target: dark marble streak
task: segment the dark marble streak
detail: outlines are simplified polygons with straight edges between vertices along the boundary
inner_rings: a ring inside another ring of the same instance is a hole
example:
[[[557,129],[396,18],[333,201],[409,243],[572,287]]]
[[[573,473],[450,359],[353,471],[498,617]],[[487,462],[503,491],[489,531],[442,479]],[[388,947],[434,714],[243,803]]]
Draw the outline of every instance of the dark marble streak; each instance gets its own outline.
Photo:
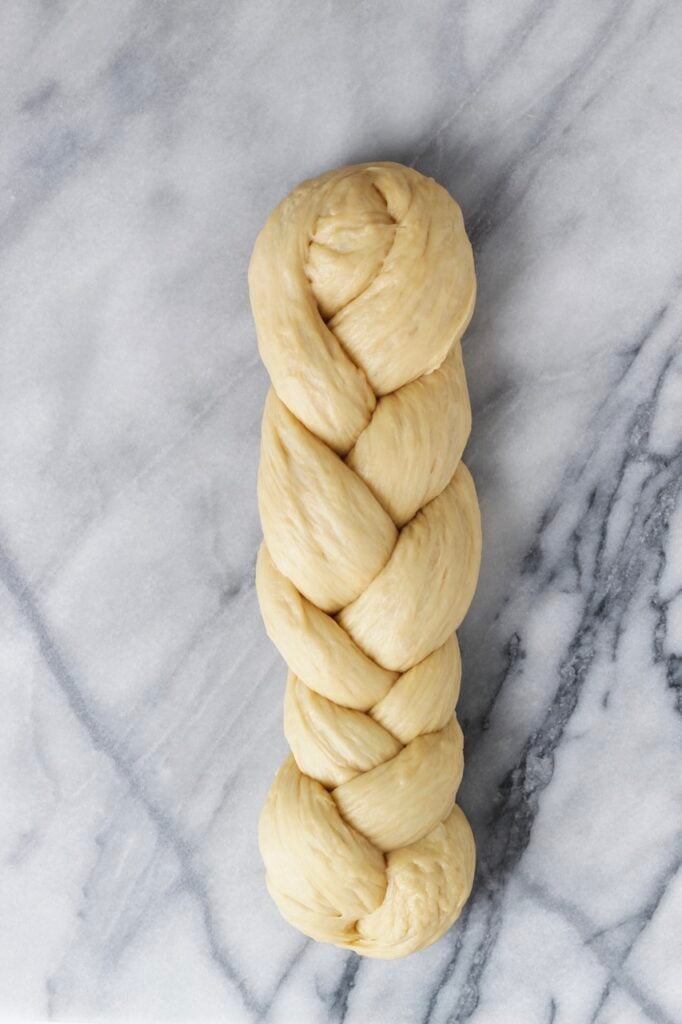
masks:
[[[513,65],[519,50],[525,43],[532,32],[552,5],[545,0],[535,0],[516,26],[506,35],[503,42],[484,64],[476,80],[469,83],[465,96],[455,108],[430,131],[426,139],[418,146],[417,151],[410,161],[410,165],[429,174],[436,174],[436,169],[431,167],[429,155],[442,136],[468,106],[472,105],[482,90]]]
[[[471,951],[457,935],[451,956],[429,998],[422,1024],[429,1024],[465,948],[469,966],[448,1018],[449,1024],[461,1024],[473,1015],[478,1005],[482,981],[502,926],[505,889],[529,844],[542,793],[553,777],[554,755],[575,710],[599,646],[606,637],[615,655],[621,633],[623,618],[639,587],[659,581],[670,521],[682,484],[682,450],[667,458],[648,450],[649,433],[661,388],[677,346],[677,334],[670,350],[663,351],[657,376],[649,397],[638,405],[629,417],[611,420],[611,409],[618,411],[619,388],[638,368],[638,362],[672,313],[667,307],[658,310],[631,346],[629,361],[605,409],[605,430],[591,431],[596,441],[587,458],[569,469],[568,480],[586,489],[583,514],[573,530],[568,549],[544,552],[544,536],[562,501],[561,491],[541,520],[538,533],[523,563],[526,574],[536,578],[535,595],[552,586],[576,565],[580,567],[579,587],[584,596],[584,610],[579,625],[566,648],[559,672],[559,684],[539,728],[528,739],[517,761],[499,784],[498,805],[488,834],[479,840],[479,880],[468,921],[484,918],[484,934]],[[650,471],[641,488],[640,500],[634,502],[628,531],[613,563],[606,564],[604,557],[609,523],[625,473],[633,463],[644,461]],[[623,453],[612,475],[599,474],[600,446],[611,449],[616,443]],[[588,566],[582,536],[598,537]],[[501,687],[497,688],[480,725],[488,721]],[[523,642],[514,634],[506,646],[518,652]],[[668,1020],[659,1007],[653,1020]],[[515,668],[518,657],[510,662]]]
[[[123,22],[127,37],[88,91],[83,90],[74,103],[63,99],[42,145],[30,147],[13,163],[7,176],[9,187],[16,200],[2,225],[0,256],[21,238],[44,206],[53,201],[73,176],[97,165],[103,166],[117,146],[129,120],[150,108],[159,119],[171,116],[173,108],[190,86],[192,77],[202,66],[198,58],[191,59],[192,49],[198,45],[194,36],[185,29],[189,58],[180,75],[175,67],[176,61],[164,60],[166,46],[177,29],[179,12],[171,5],[151,3],[146,5],[142,20],[133,17],[129,25]],[[64,82],[52,79],[21,101],[18,109],[26,116],[42,116],[50,100],[64,90]],[[201,29],[202,63],[213,53],[219,43],[209,30],[210,14],[205,9],[206,26],[202,25],[200,11],[191,18],[191,28]],[[88,115],[93,92],[112,101],[103,104],[96,119]],[[108,111],[105,119],[101,115],[101,109]],[[182,17],[187,20],[188,12],[185,8]]]
[[[609,14],[582,52],[578,54],[570,70],[552,89],[548,98],[544,98],[532,128],[525,133],[519,131],[519,140],[510,158],[499,170],[495,179],[488,187],[480,204],[467,219],[467,227],[475,252],[479,249],[494,230],[498,230],[516,206],[527,196],[540,169],[545,152],[544,146],[554,135],[563,134],[570,130],[571,122],[558,116],[564,110],[571,95],[575,93],[614,38],[633,1],[625,3],[616,2],[612,6]],[[520,168],[525,168],[525,178],[521,189],[509,187],[513,172],[518,174]]]
[[[467,229],[476,254],[493,232],[497,230],[528,193],[542,165],[546,144],[568,133],[573,126],[573,120],[560,116],[595,65],[618,35],[618,29],[633,6],[633,0],[623,3],[614,2],[599,28],[574,60],[570,69],[551,89],[548,97],[542,97],[531,127],[519,120],[515,122],[515,136],[518,140],[510,155],[491,180],[485,181],[485,190],[472,210],[466,211]],[[485,167],[485,161],[468,152],[454,152],[444,161],[437,145],[444,132],[481,91],[494,85],[511,63],[518,60],[519,51],[554,5],[541,1],[533,5],[519,26],[505,41],[504,55],[486,67],[472,90],[457,108],[422,144],[411,164],[424,173],[438,177],[446,184],[457,180],[464,166],[471,163]],[[652,26],[648,17],[646,31],[636,34],[630,45],[631,49],[637,48]],[[510,187],[512,176],[525,169],[523,188]],[[627,54],[619,54],[619,67],[626,64]],[[604,87],[601,81],[597,93],[589,100],[591,104]],[[582,115],[589,104],[583,104],[576,116]]]
[[[652,606],[656,612],[657,618],[653,641],[654,653],[654,658],[656,662],[665,666],[666,680],[668,686],[675,695],[675,704],[677,712],[682,714],[682,655],[676,653],[666,654],[665,649],[668,632],[668,608],[673,599],[679,596],[679,590],[667,600],[663,600],[657,590],[651,600]],[[665,566],[665,562],[662,558],[655,582],[659,583]]]
[[[604,939],[604,933],[596,932],[592,923],[582,910],[568,901],[550,894],[545,888],[530,880],[521,873],[520,878],[524,891],[546,909],[567,921],[581,937],[582,941],[593,949],[598,960],[608,971],[608,979],[597,1000],[588,1024],[595,1024],[611,992],[616,988],[621,988],[654,1024],[677,1024],[667,1012],[635,983],[624,968],[624,962],[637,939],[652,916],[670,881],[680,867],[679,856],[672,870],[667,871],[655,897],[642,913],[643,922],[630,935],[627,943],[620,949],[616,949]]]
[[[344,1024],[348,1012],[350,996],[355,984],[363,962],[357,954],[351,952],[347,957],[341,977],[337,985],[326,1001],[328,1006],[329,1020],[335,1024]]]
[[[127,787],[130,795],[144,810],[160,837],[172,850],[180,865],[182,882],[185,890],[197,904],[203,922],[208,952],[215,967],[227,984],[238,992],[246,1009],[251,1013],[259,1011],[259,1005],[253,993],[225,950],[213,913],[210,896],[205,880],[195,865],[193,850],[179,830],[173,816],[146,790],[143,782],[122,746],[99,719],[92,709],[51,632],[34,595],[3,543],[0,547],[0,580],[13,598],[26,626],[35,640],[44,662],[74,717],[80,724],[94,749],[106,757],[117,775]],[[56,981],[52,977],[46,984],[49,1009],[52,1016],[56,994]]]
[[[270,993],[267,999],[262,1002],[260,1007],[254,1017],[254,1024],[265,1021],[281,990],[291,977],[304,958],[310,948],[312,940],[306,938],[287,963]]]

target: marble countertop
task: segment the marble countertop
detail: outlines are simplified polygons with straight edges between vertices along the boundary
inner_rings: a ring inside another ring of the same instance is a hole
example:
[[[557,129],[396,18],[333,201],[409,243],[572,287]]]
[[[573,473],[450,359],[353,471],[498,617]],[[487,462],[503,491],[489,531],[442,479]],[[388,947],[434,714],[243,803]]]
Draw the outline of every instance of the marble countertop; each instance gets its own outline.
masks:
[[[666,0],[365,3],[256,0],[237,2],[18,0],[3,7],[0,441],[0,1017],[77,1021],[212,1020],[274,1024],[625,1024],[682,1022],[682,501],[682,213],[680,163],[682,148],[682,7]],[[254,589],[254,560],[260,537],[255,495],[260,418],[267,382],[256,348],[244,277],[251,247],[268,210],[299,180],[341,163],[381,158],[403,161],[439,179],[460,201],[475,248],[480,299],[463,349],[475,416],[468,456],[481,499],[485,544],[479,591],[460,635],[464,667],[460,715],[466,738],[466,771],[460,799],[477,832],[479,863],[474,894],[459,924],[433,948],[395,963],[372,962],[305,940],[281,920],[266,894],[256,841],[258,811],[285,748],[281,722],[284,666],[262,630]]]

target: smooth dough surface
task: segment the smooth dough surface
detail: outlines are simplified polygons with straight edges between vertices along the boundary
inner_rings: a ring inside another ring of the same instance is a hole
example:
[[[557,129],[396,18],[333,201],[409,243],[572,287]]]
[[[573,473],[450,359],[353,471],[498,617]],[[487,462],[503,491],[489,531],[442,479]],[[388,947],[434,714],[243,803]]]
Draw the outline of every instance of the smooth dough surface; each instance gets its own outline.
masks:
[[[259,837],[269,890],[284,917],[308,936],[386,960],[405,955],[433,943],[454,923],[471,889],[475,861],[474,836],[454,801],[463,771],[462,734],[454,714],[460,683],[460,659],[455,633],[471,602],[478,575],[481,547],[480,517],[473,480],[461,458],[472,422],[459,342],[473,312],[475,289],[473,258],[459,206],[435,181],[396,163],[348,166],[301,184],[274,209],[255,243],[248,281],[260,352],[273,384],[264,409],[258,491],[264,538],[257,565],[257,588],[266,630],[290,667],[284,700],[284,726],[291,753],[277,773],[261,815]]]

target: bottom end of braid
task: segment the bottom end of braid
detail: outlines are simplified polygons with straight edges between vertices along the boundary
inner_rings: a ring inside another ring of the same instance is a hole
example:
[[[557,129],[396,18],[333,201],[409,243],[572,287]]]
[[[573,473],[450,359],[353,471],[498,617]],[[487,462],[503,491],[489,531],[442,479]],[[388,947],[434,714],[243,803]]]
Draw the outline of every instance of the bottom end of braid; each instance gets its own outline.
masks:
[[[428,947],[442,937],[458,919],[470,895],[475,871],[475,842],[469,823],[460,807],[455,804],[447,819],[418,842],[387,855],[387,888],[385,900],[377,911],[357,923],[357,938],[350,945],[358,954],[381,959],[396,959]]]
[[[260,818],[259,843],[266,869],[268,889],[283,918],[307,936],[375,959],[396,959],[425,948],[440,939],[458,919],[472,888],[475,866],[475,846],[472,831],[462,810],[455,804],[445,820],[415,843],[383,854],[341,818],[330,793],[314,780],[300,773],[290,756],[278,772]]]

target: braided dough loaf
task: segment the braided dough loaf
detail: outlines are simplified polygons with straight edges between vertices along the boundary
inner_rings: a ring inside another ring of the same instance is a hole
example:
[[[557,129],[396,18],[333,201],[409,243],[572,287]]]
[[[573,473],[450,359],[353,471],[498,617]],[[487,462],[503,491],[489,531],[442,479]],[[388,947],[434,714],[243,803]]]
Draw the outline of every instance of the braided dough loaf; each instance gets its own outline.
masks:
[[[462,733],[453,715],[459,689],[460,657],[454,633],[470,605],[478,575],[481,541],[479,511],[472,478],[461,459],[472,420],[459,343],[473,311],[475,288],[473,259],[459,207],[438,183],[394,162],[346,167],[300,185],[273,211],[256,242],[248,274],[260,351],[272,382],[263,417],[258,501],[265,539],[256,565],[258,595],[267,631],[290,667],[284,705],[285,733],[292,752],[278,771],[261,816],[259,838],[270,893],[285,918],[307,935],[373,957],[396,958],[431,944],[453,924],[470,892],[476,855],[470,827],[454,800],[463,770]]]

